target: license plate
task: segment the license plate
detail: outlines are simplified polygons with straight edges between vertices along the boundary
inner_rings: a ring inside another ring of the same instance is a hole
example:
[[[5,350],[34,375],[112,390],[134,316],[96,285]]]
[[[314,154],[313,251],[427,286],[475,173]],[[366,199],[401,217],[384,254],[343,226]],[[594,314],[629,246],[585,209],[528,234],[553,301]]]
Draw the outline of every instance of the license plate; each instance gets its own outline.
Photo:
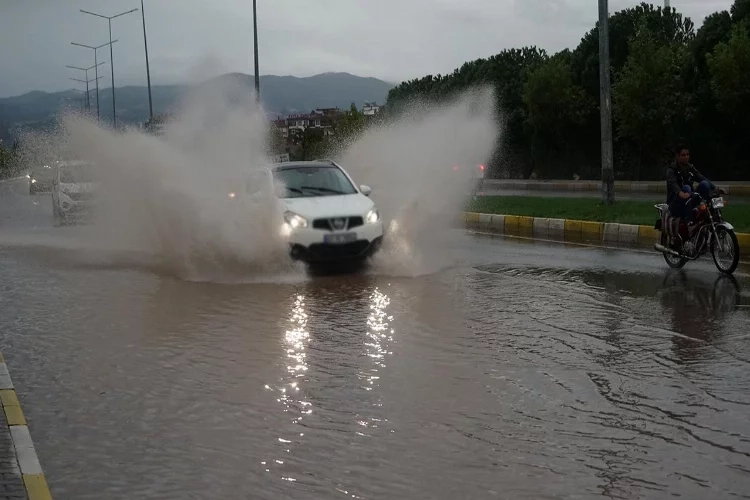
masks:
[[[713,208],[723,208],[724,206],[724,202],[723,197],[718,197],[720,198],[713,198],[712,200],[712,204]]]
[[[356,233],[336,233],[324,235],[324,242],[330,244],[341,244],[350,243],[356,241]]]

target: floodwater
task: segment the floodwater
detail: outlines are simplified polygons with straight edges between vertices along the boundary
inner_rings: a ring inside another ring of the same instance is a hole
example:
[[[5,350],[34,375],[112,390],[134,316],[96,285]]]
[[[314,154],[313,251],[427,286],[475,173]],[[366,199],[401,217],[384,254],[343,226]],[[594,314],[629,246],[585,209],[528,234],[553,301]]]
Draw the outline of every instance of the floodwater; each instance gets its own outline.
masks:
[[[23,181],[0,184],[0,340],[54,498],[75,499],[287,499],[425,499],[750,498],[750,279],[742,267],[735,279],[720,278],[710,259],[689,264],[683,272],[670,271],[659,255],[452,234],[442,250],[451,256],[447,264],[414,277],[370,271],[340,276],[300,276],[258,283],[228,284],[184,281],[149,269],[77,259],[75,245],[53,244],[75,234],[76,227],[53,228],[48,196],[25,194]]]

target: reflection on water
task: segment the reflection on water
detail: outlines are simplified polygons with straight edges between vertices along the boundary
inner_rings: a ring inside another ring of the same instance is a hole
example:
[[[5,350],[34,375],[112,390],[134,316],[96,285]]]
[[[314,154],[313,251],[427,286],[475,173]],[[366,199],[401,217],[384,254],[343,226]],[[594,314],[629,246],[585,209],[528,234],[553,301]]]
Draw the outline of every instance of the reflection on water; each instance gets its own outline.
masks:
[[[578,252],[562,250],[563,257],[509,264],[512,255],[493,249],[488,259],[498,264],[406,279],[369,275],[315,277],[302,283],[233,286],[185,282],[126,270],[29,266],[29,256],[0,259],[0,276],[7,285],[0,317],[0,338],[24,397],[40,458],[57,498],[235,498],[239,499],[422,498],[725,498],[746,496],[750,486],[750,380],[748,366],[748,278],[725,279],[710,271],[666,272],[658,257],[650,272],[645,257],[617,271],[608,265],[575,265]]]
[[[289,421],[293,424],[299,424],[305,416],[312,413],[312,404],[300,397],[300,386],[303,381],[308,368],[306,361],[306,350],[310,335],[307,329],[308,315],[305,308],[305,299],[303,295],[296,295],[290,312],[289,327],[285,332],[284,337],[287,376],[282,379],[281,383],[273,387],[266,384],[265,388],[278,394],[276,401],[284,407],[284,413],[290,413]],[[275,438],[286,454],[290,453],[292,444],[301,442],[299,438],[304,437],[304,432],[299,432],[292,435],[282,435]],[[274,459],[271,464],[267,459],[261,462],[266,472],[270,472],[270,467],[275,464],[280,466],[285,463],[283,457]],[[296,482],[296,478],[283,475],[280,479],[291,482]]]
[[[371,311],[367,319],[367,335],[368,339],[365,342],[367,356],[373,359],[374,367],[366,372],[360,374],[360,378],[365,379],[370,386],[364,388],[367,390],[373,390],[372,386],[380,377],[377,375],[380,369],[386,366],[384,361],[385,355],[389,353],[383,343],[393,341],[393,329],[389,329],[389,322],[393,319],[386,314],[386,309],[390,302],[389,297],[376,289],[371,296],[371,303],[370,307]]]
[[[663,287],[659,292],[660,303],[669,317],[673,331],[678,334],[672,337],[673,351],[682,364],[703,360],[707,355],[708,349],[721,335],[724,329],[724,323],[732,318],[741,301],[741,288],[736,279],[730,276],[719,276],[711,285],[691,279],[683,270],[666,273],[663,282]]]
[[[389,326],[394,317],[388,315],[386,310],[390,302],[389,297],[376,288],[370,296],[370,313],[367,318],[367,325],[366,338],[364,342],[365,354],[373,361],[373,366],[366,370],[361,370],[358,374],[359,379],[365,383],[364,387],[365,391],[372,391],[379,383],[381,371],[386,367],[385,357],[391,353],[388,348],[393,339],[394,330]],[[378,427],[381,422],[387,422],[387,418],[369,417],[369,421],[359,413],[356,422],[362,427],[374,429]],[[379,397],[378,400],[372,403],[373,407],[382,408],[382,402]],[[357,435],[370,436],[366,432],[358,431]]]

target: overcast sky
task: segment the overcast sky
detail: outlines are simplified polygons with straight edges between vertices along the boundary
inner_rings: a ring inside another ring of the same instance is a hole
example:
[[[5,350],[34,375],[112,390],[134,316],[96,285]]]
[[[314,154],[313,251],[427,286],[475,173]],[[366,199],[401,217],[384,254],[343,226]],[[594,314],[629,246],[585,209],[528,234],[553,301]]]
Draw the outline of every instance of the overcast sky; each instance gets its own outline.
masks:
[[[466,61],[495,54],[506,48],[536,45],[552,52],[576,45],[597,20],[597,0],[258,0],[260,74],[308,76],[324,72],[341,71],[397,82],[427,74],[448,73]],[[140,0],[0,0],[0,98],[33,90],[58,91],[76,86],[70,77],[83,79],[83,73],[64,66],[93,66],[93,50],[72,46],[70,41],[95,46],[109,42],[107,21],[78,12],[80,8],[110,16],[140,6]],[[146,18],[152,85],[207,78],[228,70],[253,74],[252,0],[145,0]],[[145,84],[146,78],[141,11],[112,20],[112,37],[120,40],[113,45],[116,85]],[[699,25],[707,14],[731,8],[732,0],[671,0],[672,5]],[[610,12],[639,4],[639,0],[610,0]],[[111,86],[109,65],[99,67],[105,75],[99,86]],[[108,47],[98,50],[99,60],[110,61]]]

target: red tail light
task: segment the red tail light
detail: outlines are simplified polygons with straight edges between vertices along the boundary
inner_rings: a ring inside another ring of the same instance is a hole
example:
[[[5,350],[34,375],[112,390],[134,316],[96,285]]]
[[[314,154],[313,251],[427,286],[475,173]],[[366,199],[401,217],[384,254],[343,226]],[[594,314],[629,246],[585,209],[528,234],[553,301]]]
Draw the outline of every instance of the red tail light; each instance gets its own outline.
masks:
[[[480,170],[483,170],[481,171],[485,170],[485,166],[480,164],[479,166]]]

